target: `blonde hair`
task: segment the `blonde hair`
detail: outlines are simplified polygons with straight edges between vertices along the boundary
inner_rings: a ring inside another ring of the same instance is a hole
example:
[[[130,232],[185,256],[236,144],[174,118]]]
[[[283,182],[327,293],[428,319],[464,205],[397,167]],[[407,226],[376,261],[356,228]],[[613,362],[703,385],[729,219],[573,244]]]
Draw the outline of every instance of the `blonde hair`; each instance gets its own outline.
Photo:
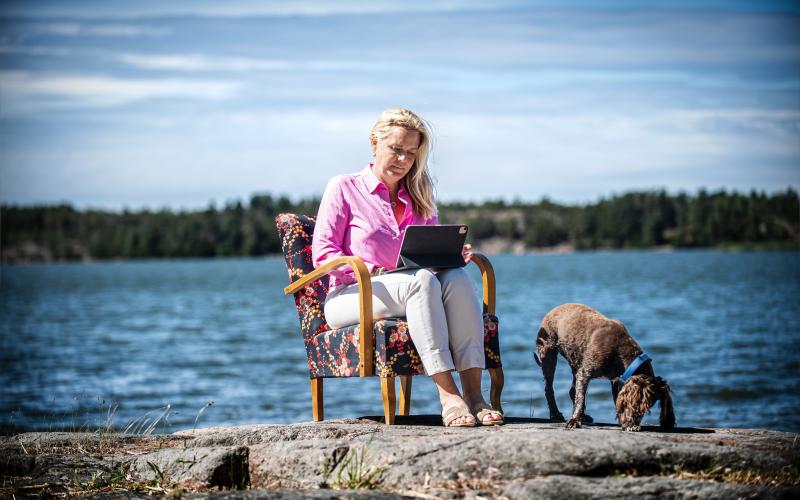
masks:
[[[396,126],[419,132],[420,136],[420,142],[414,163],[411,169],[402,181],[412,200],[414,212],[425,218],[429,218],[436,214],[433,183],[428,168],[427,160],[429,155],[432,138],[429,125],[421,118],[410,110],[402,108],[391,108],[383,111],[373,126],[369,135],[370,139],[381,140],[388,136],[391,127]]]

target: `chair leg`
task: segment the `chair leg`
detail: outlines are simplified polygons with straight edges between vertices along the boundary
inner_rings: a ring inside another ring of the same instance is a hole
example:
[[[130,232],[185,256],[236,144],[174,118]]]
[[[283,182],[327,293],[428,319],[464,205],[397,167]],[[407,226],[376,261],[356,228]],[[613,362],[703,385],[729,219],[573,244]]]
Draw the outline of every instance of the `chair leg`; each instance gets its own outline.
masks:
[[[394,377],[380,377],[382,390],[382,394],[384,409],[385,424],[389,425],[393,425],[395,420],[395,413],[396,401]]]
[[[501,396],[504,384],[504,375],[502,367],[488,368],[491,381],[490,398],[491,405],[493,409],[502,413]]]
[[[400,384],[399,382],[400,394],[400,401],[399,414],[407,417],[410,413],[411,398],[412,376],[399,376]]]
[[[323,391],[323,378],[313,378],[309,381],[311,382],[312,406],[312,416],[314,421],[323,421],[324,417],[323,402],[324,398]]]

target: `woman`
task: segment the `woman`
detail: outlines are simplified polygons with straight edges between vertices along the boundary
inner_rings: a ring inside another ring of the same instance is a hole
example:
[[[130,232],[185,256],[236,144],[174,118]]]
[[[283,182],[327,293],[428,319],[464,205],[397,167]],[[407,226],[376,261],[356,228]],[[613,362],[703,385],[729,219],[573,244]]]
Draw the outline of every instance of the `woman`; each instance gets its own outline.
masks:
[[[481,376],[484,365],[483,324],[481,310],[470,279],[463,268],[433,272],[427,269],[382,274],[383,270],[395,268],[405,228],[413,224],[436,224],[438,220],[427,162],[431,138],[425,122],[411,111],[404,109],[386,109],[373,127],[369,138],[375,161],[357,174],[337,176],[330,181],[322,198],[313,237],[312,254],[315,267],[341,255],[356,255],[362,258],[372,274],[374,318],[406,316],[409,331],[427,374],[431,376],[438,390],[445,426],[497,425],[503,423],[502,415],[486,404],[481,391]],[[330,326],[336,328],[357,323],[359,319],[358,290],[352,270],[342,269],[331,273],[330,290],[324,305],[325,318]],[[459,372],[463,393],[459,391],[452,374],[453,369]],[[471,257],[465,246],[465,260]]]

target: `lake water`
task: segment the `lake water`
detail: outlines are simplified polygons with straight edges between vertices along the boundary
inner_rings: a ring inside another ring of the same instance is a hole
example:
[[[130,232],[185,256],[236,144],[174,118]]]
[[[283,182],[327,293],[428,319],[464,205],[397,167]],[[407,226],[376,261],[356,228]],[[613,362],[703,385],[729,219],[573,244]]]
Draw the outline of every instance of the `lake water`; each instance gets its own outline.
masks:
[[[95,429],[110,417],[118,429],[131,424],[140,432],[164,414],[154,431],[167,432],[198,426],[309,421],[311,417],[306,359],[293,300],[281,293],[288,280],[282,258],[242,260],[199,260],[5,266],[0,269],[0,429],[4,433],[53,429]],[[558,255],[492,256],[498,280],[498,311],[505,376],[504,408],[509,416],[547,417],[541,373],[531,357],[537,325],[549,309],[564,302],[583,302],[625,323],[642,348],[654,358],[655,371],[671,383],[679,426],[759,427],[800,432],[800,252],[725,253],[712,251],[598,252]],[[327,419],[382,414],[379,379],[325,381]],[[600,422],[615,422],[608,381],[595,379],[589,387],[587,411]],[[411,413],[438,413],[434,387],[427,377],[415,377]],[[556,377],[556,393],[564,415],[572,409],[567,393],[572,376],[561,358]],[[645,423],[657,423],[658,411],[646,417]]]

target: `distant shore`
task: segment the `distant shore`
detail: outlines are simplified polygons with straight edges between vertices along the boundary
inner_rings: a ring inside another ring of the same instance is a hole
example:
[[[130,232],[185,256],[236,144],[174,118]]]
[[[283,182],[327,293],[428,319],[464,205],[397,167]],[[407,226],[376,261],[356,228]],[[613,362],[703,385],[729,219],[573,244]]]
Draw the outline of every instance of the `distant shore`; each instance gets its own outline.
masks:
[[[751,243],[721,244],[716,246],[683,248],[671,245],[663,245],[648,247],[626,248],[603,247],[591,248],[578,248],[570,244],[539,247],[528,247],[518,240],[503,238],[492,238],[473,244],[474,250],[490,256],[506,254],[517,255],[556,255],[583,252],[616,252],[635,251],[668,252],[686,250],[698,251],[707,250],[742,252],[753,251],[800,251],[800,244],[780,242],[766,243]],[[134,258],[126,257],[117,257],[95,258],[83,249],[76,252],[77,257],[63,258],[56,258],[44,247],[31,242],[22,245],[2,249],[2,265],[22,265],[75,262],[79,263],[132,261],[215,259],[246,258],[282,258],[283,254],[277,253],[249,256],[219,256],[155,257],[151,256]]]
[[[800,198],[794,189],[768,195],[754,191],[748,194],[699,191],[694,195],[649,191],[623,193],[585,205],[563,205],[544,199],[537,202],[490,200],[478,203],[443,202],[438,204],[440,223],[469,225],[468,241],[484,253],[566,253],[583,250],[700,248],[747,249],[800,249]],[[143,210],[116,212],[89,209],[79,210],[68,204],[46,206],[0,206],[0,259],[5,263],[161,258],[262,256],[282,252],[275,218],[282,213],[314,215],[320,201],[315,197],[294,202],[286,197],[256,194],[247,202],[233,201],[220,208],[210,205],[207,209],[185,212]]]

